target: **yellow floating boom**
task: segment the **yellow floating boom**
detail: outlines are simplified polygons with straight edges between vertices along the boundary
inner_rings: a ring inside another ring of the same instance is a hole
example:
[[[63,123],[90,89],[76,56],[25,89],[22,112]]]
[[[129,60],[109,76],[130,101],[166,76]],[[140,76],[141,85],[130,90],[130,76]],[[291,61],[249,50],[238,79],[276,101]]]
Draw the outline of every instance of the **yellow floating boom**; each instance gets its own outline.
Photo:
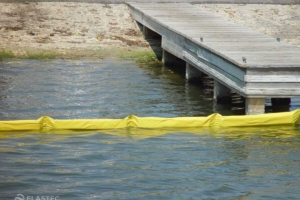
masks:
[[[229,127],[244,127],[263,126],[286,125],[294,126],[298,124],[300,120],[300,109],[294,111],[288,112],[255,115],[239,116],[223,116],[219,114],[213,114],[207,117],[180,117],[170,118],[148,117],[139,117],[131,115],[123,119],[75,119],[63,120],[53,119],[46,116],[42,117],[37,120],[27,120],[5,121],[0,121],[0,131],[18,131],[51,130],[97,130],[118,129],[130,127],[158,129],[167,128],[185,128],[208,127],[216,128]]]

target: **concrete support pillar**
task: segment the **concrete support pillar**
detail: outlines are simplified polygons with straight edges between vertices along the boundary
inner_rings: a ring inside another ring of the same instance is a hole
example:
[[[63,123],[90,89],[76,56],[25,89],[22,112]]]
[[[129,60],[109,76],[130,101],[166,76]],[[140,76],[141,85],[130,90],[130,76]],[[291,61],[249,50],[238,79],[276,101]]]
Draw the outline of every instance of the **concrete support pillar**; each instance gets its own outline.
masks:
[[[231,90],[215,80],[214,81],[214,94],[213,98],[216,103],[217,101],[217,104],[230,104],[231,102]]]
[[[263,98],[246,98],[246,103],[245,101],[246,105],[245,106],[246,114],[249,115],[261,114],[265,113],[265,99]]]
[[[157,33],[153,31],[145,26],[143,26],[143,35],[145,39],[150,39],[151,37],[151,39],[160,37],[161,36]]]
[[[201,80],[202,74],[202,72],[193,66],[188,63],[186,63],[186,71],[185,75],[186,79],[190,82],[193,82]]]

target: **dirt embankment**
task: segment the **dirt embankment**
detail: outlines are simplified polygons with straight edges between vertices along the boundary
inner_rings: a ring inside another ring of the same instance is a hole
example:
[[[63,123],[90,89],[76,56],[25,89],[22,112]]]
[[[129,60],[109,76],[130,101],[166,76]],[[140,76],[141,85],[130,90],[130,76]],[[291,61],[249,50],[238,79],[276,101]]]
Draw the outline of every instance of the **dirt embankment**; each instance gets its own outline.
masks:
[[[71,58],[86,57],[101,57],[128,54],[128,52],[152,52],[148,42],[143,37],[140,30],[135,24],[131,16],[129,8],[123,4],[101,4],[79,3],[45,2],[37,3],[32,2],[28,3],[0,3],[0,57],[9,57],[11,56],[28,58],[59,57]],[[300,46],[300,5],[291,5],[219,4],[198,4],[197,6],[226,19],[250,28],[273,37],[280,37],[282,41],[295,45]]]
[[[0,10],[0,34],[1,38],[0,47],[0,51],[9,51],[17,57],[29,57],[33,55],[38,55],[41,51],[50,56],[53,54],[63,57],[75,57],[104,56],[107,54],[113,54],[118,49],[129,51],[138,49],[144,51],[149,50],[149,44],[144,40],[140,30],[136,26],[130,14],[128,7],[122,4],[114,5],[99,4],[79,3],[1,3]]]

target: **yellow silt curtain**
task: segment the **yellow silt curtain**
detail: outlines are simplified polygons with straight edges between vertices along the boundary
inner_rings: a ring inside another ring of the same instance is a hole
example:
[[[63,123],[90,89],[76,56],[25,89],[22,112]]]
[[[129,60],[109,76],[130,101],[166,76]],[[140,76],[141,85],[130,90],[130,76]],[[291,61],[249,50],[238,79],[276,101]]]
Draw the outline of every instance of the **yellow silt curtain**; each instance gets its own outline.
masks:
[[[118,129],[131,127],[138,128],[154,129],[175,128],[185,128],[208,127],[212,128],[233,127],[246,127],[269,126],[283,125],[294,126],[298,124],[300,119],[300,109],[289,112],[275,113],[258,115],[236,116],[223,116],[216,113],[206,117],[180,117],[170,118],[148,117],[139,117],[131,115],[123,119],[73,119],[63,120],[55,119],[45,116],[35,120],[0,121],[0,131],[30,131],[41,130],[45,131],[52,130],[101,130]]]

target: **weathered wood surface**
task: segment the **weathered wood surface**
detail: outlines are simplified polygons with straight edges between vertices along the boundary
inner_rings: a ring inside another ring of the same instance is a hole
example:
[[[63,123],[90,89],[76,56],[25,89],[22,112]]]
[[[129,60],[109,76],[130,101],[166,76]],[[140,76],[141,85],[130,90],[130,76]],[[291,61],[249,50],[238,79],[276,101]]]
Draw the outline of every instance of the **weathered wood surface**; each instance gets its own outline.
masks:
[[[281,42],[277,41],[277,38],[273,38],[225,20],[190,4],[184,3],[165,4],[145,3],[128,3],[135,20],[162,36],[162,47],[167,51],[191,64],[201,71],[213,77],[215,80],[246,97],[256,98],[273,97],[287,97],[300,96],[299,84],[300,64],[300,48]]]
[[[300,4],[300,0],[180,0],[181,3],[196,3],[200,4],[204,3],[211,4],[217,4],[215,3],[222,4],[278,4],[285,5],[296,4]],[[0,0],[0,2],[16,3],[23,2],[74,2],[91,3],[112,4],[123,4],[127,2],[126,0]],[[132,2],[147,3],[173,3],[180,2],[177,0],[136,0]]]
[[[213,50],[213,52],[223,57],[232,59],[235,63],[242,67],[252,66],[261,67],[269,67],[270,62],[277,63],[282,67],[295,65],[296,66],[300,66],[300,49],[291,45],[285,44],[267,36],[258,33],[254,31],[219,18],[190,4],[143,4],[131,3],[130,5],[139,10],[145,15],[149,17],[158,23],[181,35],[193,40],[196,43],[200,43],[200,37],[203,37],[203,42],[199,45]],[[247,64],[242,63],[242,57],[247,57]],[[233,38],[236,42],[228,41],[226,40]],[[288,63],[283,58],[289,57]],[[251,42],[247,41],[251,38]]]

